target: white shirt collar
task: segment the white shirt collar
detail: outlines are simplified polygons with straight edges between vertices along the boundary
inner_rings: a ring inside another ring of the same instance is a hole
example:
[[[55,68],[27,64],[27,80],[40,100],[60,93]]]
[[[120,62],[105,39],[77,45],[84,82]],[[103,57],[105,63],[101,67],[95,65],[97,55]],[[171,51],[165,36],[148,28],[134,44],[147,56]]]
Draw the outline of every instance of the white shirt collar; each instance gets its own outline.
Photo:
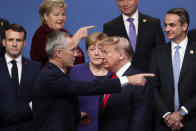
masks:
[[[9,64],[13,59],[10,57],[5,53],[5,59],[7,64]],[[21,64],[22,62],[22,55],[21,55],[15,59],[16,62]]]
[[[131,62],[128,62],[128,63],[121,67],[116,73],[116,74],[118,77],[118,78],[122,76],[123,76],[123,75],[127,69],[131,66]]]
[[[172,49],[175,49],[178,44],[181,48],[186,49],[186,48],[188,41],[188,37],[186,36],[185,38],[181,43],[177,44],[173,41],[171,41]]]

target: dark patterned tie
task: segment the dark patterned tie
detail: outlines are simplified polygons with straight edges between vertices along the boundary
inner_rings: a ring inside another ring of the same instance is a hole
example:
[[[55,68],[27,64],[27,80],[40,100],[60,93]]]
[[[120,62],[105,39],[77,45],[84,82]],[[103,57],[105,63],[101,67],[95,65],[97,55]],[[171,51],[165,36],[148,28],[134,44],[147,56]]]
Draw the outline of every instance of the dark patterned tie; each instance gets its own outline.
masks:
[[[17,65],[15,60],[12,60],[11,62],[13,65],[11,70],[11,74],[14,87],[17,87],[15,88],[19,87],[18,73],[18,70]]]

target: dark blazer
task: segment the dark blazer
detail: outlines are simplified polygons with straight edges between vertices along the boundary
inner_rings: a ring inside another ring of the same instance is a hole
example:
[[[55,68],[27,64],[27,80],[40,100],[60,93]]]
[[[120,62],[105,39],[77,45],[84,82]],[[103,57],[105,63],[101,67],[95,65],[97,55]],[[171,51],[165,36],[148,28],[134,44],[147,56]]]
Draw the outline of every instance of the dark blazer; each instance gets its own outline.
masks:
[[[2,111],[0,108],[0,127],[4,127],[12,125],[17,123],[26,121],[32,119],[32,112],[29,106],[30,105],[24,105],[26,106],[22,106],[19,108],[10,112],[6,111]]]
[[[0,57],[4,56],[5,50],[2,44],[3,34],[5,29],[9,24],[9,22],[7,20],[0,18]]]
[[[107,102],[105,109],[103,111],[103,96],[104,95],[100,96],[99,113],[99,131],[148,131],[150,127],[151,115],[151,111],[152,106],[151,105],[152,97],[151,92],[151,88],[149,85],[149,81],[146,86],[142,87],[128,85],[128,86],[122,88],[122,89],[121,93],[111,94]],[[128,70],[122,75],[132,75],[140,73],[142,73],[132,66],[128,68]]]
[[[4,111],[13,112],[18,109],[22,107],[27,108],[25,109],[24,109],[24,114],[30,116],[31,121],[26,121],[22,123],[18,123],[13,125],[6,128],[0,128],[0,131],[13,131],[17,130],[22,131],[33,130],[32,116],[32,112],[29,112],[29,102],[33,100],[31,100],[32,93],[32,89],[35,81],[41,69],[41,64],[39,64],[35,62],[33,62],[23,57],[22,60],[22,72],[20,85],[18,89],[14,88],[13,84],[12,86],[12,81],[10,75],[8,71],[7,65],[4,57],[3,56],[0,60],[0,101],[1,109]],[[25,110],[26,110],[28,112],[30,113],[25,113]]]
[[[188,38],[194,41],[196,41],[196,28],[189,30],[188,33]]]
[[[171,42],[168,44],[155,49],[153,53],[152,58],[150,72],[155,73],[155,77],[153,80],[153,90],[155,109],[156,113],[155,126],[156,131],[169,131],[169,129],[164,122],[163,118],[162,118],[165,113],[170,112],[174,112],[174,81],[172,64],[171,47]],[[185,116],[182,122],[184,125],[183,131],[191,131],[196,129],[196,87],[195,89],[196,82],[195,78],[196,78],[196,44],[195,42],[189,40],[186,49],[183,62],[181,69],[179,80],[178,88],[179,92],[179,101],[180,107],[182,106],[186,107],[189,112],[189,114]]]
[[[163,34],[160,24],[160,20],[156,18],[151,17],[141,13],[139,13],[138,33],[136,45],[136,49],[134,54],[132,64],[137,68],[143,72],[148,72],[149,67],[149,63],[152,50],[154,48],[165,43],[164,35]],[[108,34],[110,36],[120,36],[129,39],[124,24],[122,14],[114,19],[104,24],[103,28],[103,32]]]
[[[89,82],[71,80],[69,76],[61,71],[57,66],[49,62],[46,65],[40,74],[35,84],[33,92],[33,111],[36,129],[39,131],[75,131],[75,125],[80,117],[78,114],[77,100],[76,96],[81,95],[96,95],[104,93],[108,93],[117,92],[121,91],[121,87],[119,79],[112,80],[96,80]]]

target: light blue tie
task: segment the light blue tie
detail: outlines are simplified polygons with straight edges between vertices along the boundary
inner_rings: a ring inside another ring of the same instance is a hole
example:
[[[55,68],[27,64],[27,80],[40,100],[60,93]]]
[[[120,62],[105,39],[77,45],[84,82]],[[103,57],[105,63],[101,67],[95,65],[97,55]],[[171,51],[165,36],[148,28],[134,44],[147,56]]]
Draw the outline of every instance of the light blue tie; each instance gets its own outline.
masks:
[[[174,100],[174,108],[176,112],[179,108],[179,101],[178,88],[178,84],[180,72],[180,57],[179,50],[180,46],[178,46],[180,45],[176,46],[176,50],[174,56],[173,66],[174,80],[175,89]]]

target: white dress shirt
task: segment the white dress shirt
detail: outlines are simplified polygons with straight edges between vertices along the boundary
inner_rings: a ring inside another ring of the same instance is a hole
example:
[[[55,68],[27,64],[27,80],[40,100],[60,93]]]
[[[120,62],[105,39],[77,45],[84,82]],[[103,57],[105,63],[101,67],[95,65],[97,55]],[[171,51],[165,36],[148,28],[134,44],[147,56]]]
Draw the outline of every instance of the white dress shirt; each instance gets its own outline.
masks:
[[[15,59],[17,65],[18,71],[19,85],[20,85],[21,78],[22,72],[22,55],[19,56],[19,57]],[[11,78],[12,78],[11,73],[11,71],[13,64],[10,62],[14,59],[11,58],[6,54],[5,53],[5,58],[9,73]],[[32,111],[32,100],[31,102],[30,100],[29,105]]]
[[[19,82],[18,80],[19,84],[20,85],[22,70],[22,56],[20,55],[19,57],[15,59],[17,66],[18,70],[18,74]],[[5,53],[5,58],[9,73],[11,78],[12,78],[11,73],[11,71],[13,64],[10,62],[14,59],[11,58],[6,54]]]
[[[186,37],[183,41],[178,44],[177,44],[173,41],[171,41],[171,46],[172,60],[172,65],[174,61],[174,55],[176,50],[176,46],[179,45],[180,47],[178,51],[179,51],[180,57],[180,71],[181,69],[184,58],[185,53],[188,42],[188,38],[186,35]],[[188,114],[188,110],[185,108],[187,107],[181,106],[181,110],[182,108],[184,110],[186,114]],[[166,115],[171,113],[172,112],[168,112],[163,115],[163,120],[166,116]]]
[[[138,34],[138,29],[139,17],[139,13],[137,9],[136,12],[130,17],[134,19],[133,22],[134,25],[136,30],[136,37]],[[126,19],[130,18],[124,14],[122,14],[123,19],[126,31],[129,37],[129,30],[130,22]]]

